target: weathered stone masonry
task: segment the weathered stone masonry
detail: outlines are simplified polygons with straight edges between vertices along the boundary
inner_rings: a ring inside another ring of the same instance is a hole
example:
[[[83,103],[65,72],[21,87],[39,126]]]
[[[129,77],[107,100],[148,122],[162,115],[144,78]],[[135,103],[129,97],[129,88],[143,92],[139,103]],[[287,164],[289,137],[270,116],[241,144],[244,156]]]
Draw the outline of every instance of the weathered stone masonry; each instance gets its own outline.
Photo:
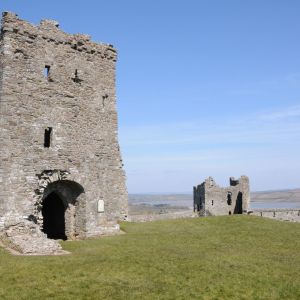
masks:
[[[276,220],[286,221],[295,222],[300,222],[300,209],[256,209],[248,211],[248,214],[251,215],[269,218]]]
[[[117,136],[117,120],[115,88],[115,63],[117,59],[116,50],[110,45],[93,43],[89,36],[80,34],[68,34],[60,30],[56,21],[43,20],[37,27],[18,18],[14,13],[3,13],[0,41],[0,156],[1,160],[0,171],[0,218],[8,214],[18,214],[35,222],[42,228],[53,225],[59,231],[63,230],[67,239],[81,238],[101,234],[118,229],[117,220],[126,218],[128,207],[128,199]],[[60,209],[60,219],[64,224],[53,223],[52,212]],[[62,232],[51,232],[54,236]],[[44,208],[49,206],[49,212]]]
[[[196,211],[201,215],[220,215],[241,214],[247,212],[249,205],[250,201],[249,184],[249,180],[247,176],[242,176],[238,179],[230,178],[230,187],[221,187],[216,184],[212,177],[207,178],[203,183],[199,185],[194,187],[194,211]]]

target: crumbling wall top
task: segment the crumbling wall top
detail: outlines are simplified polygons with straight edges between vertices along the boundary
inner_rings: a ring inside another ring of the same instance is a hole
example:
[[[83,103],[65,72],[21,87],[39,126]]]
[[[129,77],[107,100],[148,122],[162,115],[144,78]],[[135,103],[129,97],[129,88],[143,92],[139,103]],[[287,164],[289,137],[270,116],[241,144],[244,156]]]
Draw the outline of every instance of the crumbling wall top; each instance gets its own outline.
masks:
[[[45,19],[46,20],[41,20],[40,24],[36,26],[26,21],[19,18],[17,14],[10,12],[2,12],[2,19],[1,34],[4,34],[6,32],[16,34],[27,37],[33,42],[37,39],[41,38],[51,43],[70,45],[71,48],[76,51],[101,56],[101,58],[116,61],[117,57],[117,52],[115,48],[110,44],[98,43],[91,41],[91,36],[84,34],[69,34],[59,29],[59,25],[58,21]]]
[[[230,177],[229,181],[230,183],[229,187],[222,187],[217,184],[213,178],[214,177],[208,176],[210,177],[206,178],[204,182],[203,182],[199,185],[194,188],[196,188],[200,187],[205,188],[216,188],[226,190],[230,187],[234,187],[244,183],[249,183],[249,179],[247,176],[243,175],[240,178],[236,179],[234,177]]]
[[[44,19],[45,20],[41,20],[40,25],[40,27],[50,27],[50,28],[54,27],[59,28],[59,24],[56,20]]]
[[[9,19],[7,18],[14,19],[18,19],[18,15],[16,13],[8,11],[4,11],[2,14],[2,18],[4,18]]]
[[[235,186],[239,184],[239,179],[235,179],[234,177],[230,177],[230,181],[229,179],[230,183],[230,186]]]
[[[205,182],[208,186],[209,187],[216,186],[216,184],[213,178],[214,177],[209,176],[205,181]]]

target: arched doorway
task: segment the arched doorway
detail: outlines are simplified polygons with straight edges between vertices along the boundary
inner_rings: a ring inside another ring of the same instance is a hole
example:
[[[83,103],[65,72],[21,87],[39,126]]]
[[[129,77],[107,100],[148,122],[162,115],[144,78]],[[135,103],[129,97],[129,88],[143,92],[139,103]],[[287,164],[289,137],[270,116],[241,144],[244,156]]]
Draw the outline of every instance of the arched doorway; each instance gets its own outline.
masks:
[[[86,229],[86,201],[84,189],[81,185],[73,181],[67,180],[57,180],[49,183],[43,190],[43,195],[40,203],[40,207],[41,227],[43,232],[47,234],[48,238],[57,239],[72,240],[85,237]]]
[[[237,196],[236,203],[234,211],[234,214],[242,214],[243,212],[243,196],[242,192],[239,192]]]
[[[65,212],[66,208],[62,200],[56,192],[51,192],[43,201],[42,209],[43,221],[43,231],[47,236],[48,238],[55,239],[61,239],[65,240],[67,238],[65,232]]]

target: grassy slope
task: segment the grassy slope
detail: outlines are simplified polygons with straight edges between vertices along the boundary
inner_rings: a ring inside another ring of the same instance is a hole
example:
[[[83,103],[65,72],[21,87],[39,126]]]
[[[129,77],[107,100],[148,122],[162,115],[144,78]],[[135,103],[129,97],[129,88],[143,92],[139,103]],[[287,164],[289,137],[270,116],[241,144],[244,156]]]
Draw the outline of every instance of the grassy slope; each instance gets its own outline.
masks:
[[[0,299],[204,299],[300,299],[300,224],[281,222],[248,216],[225,216],[208,218],[186,219],[138,224],[123,223],[122,227],[128,233],[120,236],[74,242],[64,242],[63,247],[74,254],[68,256],[46,257],[13,257],[0,248]]]

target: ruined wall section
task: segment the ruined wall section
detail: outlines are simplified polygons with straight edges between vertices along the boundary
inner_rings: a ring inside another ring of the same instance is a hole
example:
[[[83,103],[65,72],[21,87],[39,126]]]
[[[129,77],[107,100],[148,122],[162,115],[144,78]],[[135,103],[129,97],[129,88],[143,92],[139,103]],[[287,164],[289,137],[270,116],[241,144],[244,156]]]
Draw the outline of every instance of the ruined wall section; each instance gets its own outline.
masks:
[[[199,211],[200,215],[222,215],[237,214],[242,213],[248,209],[249,204],[250,200],[249,191],[249,180],[247,176],[242,176],[237,180],[231,177],[230,180],[230,186],[226,187],[221,187],[216,184],[212,177],[207,178],[203,183],[195,188],[194,197],[197,205],[200,204],[200,209]]]
[[[300,209],[254,209],[256,210],[249,211],[248,214],[251,215],[269,218],[276,220],[285,221],[296,222],[300,222]]]
[[[213,182],[213,185],[210,180],[205,180],[205,196],[206,202],[205,209],[212,215],[225,215],[234,214],[239,190],[235,187],[230,186],[226,188],[221,187],[217,185]],[[228,198],[231,194],[231,203],[229,203]]]
[[[4,96],[3,84],[4,82],[4,73],[5,67],[9,68],[9,67],[6,61],[5,55],[7,47],[5,41],[4,31],[1,28],[0,35],[0,115],[0,156],[1,160],[0,167],[0,217],[3,213],[3,212],[10,208],[10,206],[13,211],[13,204],[11,200],[6,198],[9,192],[8,187],[9,182],[9,178],[7,178],[7,175],[10,170],[9,159],[8,160],[9,154],[9,149],[5,146],[8,144],[6,139],[10,137],[8,132],[7,125],[8,120],[6,117],[6,112],[7,102]]]
[[[201,215],[205,215],[205,182],[201,184],[193,187],[194,206],[194,212],[198,212],[200,216]]]
[[[242,199],[242,208],[243,212],[245,212],[249,209],[250,203],[250,187],[249,178],[246,176],[242,176],[238,179],[239,185],[239,190],[242,194],[243,198]]]
[[[3,98],[2,93],[3,95],[2,85],[3,87],[3,60],[4,62],[3,53],[4,49],[3,48],[3,36],[1,31],[0,34],[0,115],[1,113],[0,120],[0,128],[3,128],[4,120],[2,117],[2,112],[1,114],[3,103],[2,105]],[[4,162],[0,161],[0,186],[1,186],[4,180]],[[4,201],[1,201],[3,194],[4,196],[4,191],[0,191],[0,217],[2,212],[4,208]],[[3,139],[1,133],[1,129],[0,130],[0,145],[4,145],[3,144]],[[0,146],[0,158],[3,157],[3,148]]]
[[[3,40],[2,36],[3,38],[1,31],[0,33],[0,100],[1,102],[2,88],[3,72],[3,50],[4,52],[3,45]]]
[[[28,215],[32,213],[36,190],[38,186],[37,174],[41,174],[45,170],[66,170],[74,180],[84,187],[87,201],[87,231],[97,233],[97,227],[109,221],[127,214],[127,193],[118,142],[115,85],[115,64],[117,57],[116,51],[111,45],[99,44],[90,41],[89,36],[76,34],[70,35],[59,30],[55,21],[45,20],[38,26],[34,26],[11,13],[4,13],[2,23],[2,45],[1,62],[3,70],[1,104],[1,127],[0,131],[1,151],[1,167],[4,171],[1,177],[0,196],[1,209],[0,214],[10,209]],[[51,126],[51,144],[49,148],[44,148],[44,132]],[[105,200],[105,213],[97,213],[97,200]]]

